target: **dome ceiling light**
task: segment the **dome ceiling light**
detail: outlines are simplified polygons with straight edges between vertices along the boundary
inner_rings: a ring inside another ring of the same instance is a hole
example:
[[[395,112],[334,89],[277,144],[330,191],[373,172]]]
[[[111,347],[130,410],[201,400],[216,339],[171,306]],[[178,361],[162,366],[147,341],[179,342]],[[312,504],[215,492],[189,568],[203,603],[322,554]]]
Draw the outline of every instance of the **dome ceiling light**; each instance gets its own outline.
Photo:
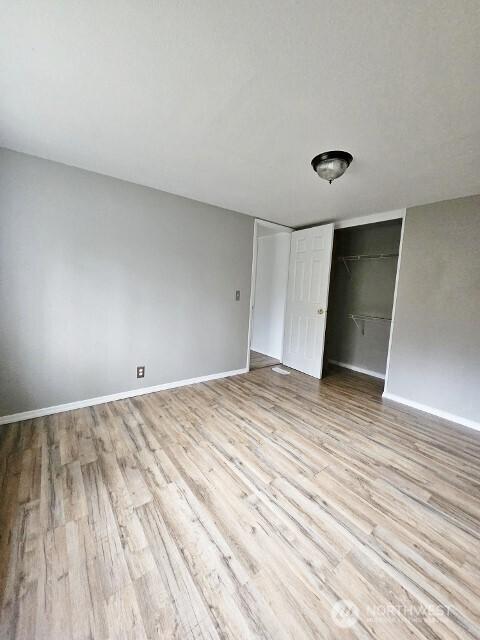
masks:
[[[315,172],[323,179],[328,180],[329,183],[343,175],[346,170],[354,158],[349,152],[338,151],[330,151],[319,154],[312,159],[311,164]]]

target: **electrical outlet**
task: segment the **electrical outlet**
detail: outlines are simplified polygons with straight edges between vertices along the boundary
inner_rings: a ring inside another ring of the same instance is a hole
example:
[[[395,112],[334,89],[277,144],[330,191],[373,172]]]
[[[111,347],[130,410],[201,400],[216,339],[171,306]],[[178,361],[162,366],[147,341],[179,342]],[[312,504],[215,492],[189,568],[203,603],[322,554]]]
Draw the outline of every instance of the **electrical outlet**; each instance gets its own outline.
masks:
[[[235,293],[235,299],[236,301],[240,301],[240,290],[236,290]]]
[[[145,376],[145,366],[137,366],[137,378],[144,378]]]

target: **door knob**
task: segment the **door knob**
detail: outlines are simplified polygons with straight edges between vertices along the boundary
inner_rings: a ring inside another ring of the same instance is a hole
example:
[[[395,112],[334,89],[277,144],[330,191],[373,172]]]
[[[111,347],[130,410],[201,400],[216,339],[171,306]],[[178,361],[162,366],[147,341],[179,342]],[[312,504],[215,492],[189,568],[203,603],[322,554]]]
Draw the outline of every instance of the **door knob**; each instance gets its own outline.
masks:
[[[319,308],[317,311],[318,314],[321,315],[324,313],[324,309],[323,308]]]

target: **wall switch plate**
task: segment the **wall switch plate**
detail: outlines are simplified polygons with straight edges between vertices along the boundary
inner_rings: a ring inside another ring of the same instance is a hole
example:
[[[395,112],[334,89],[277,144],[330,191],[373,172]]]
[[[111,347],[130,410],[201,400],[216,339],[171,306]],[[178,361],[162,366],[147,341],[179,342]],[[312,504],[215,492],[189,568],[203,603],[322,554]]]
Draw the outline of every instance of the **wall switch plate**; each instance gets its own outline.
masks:
[[[240,301],[240,290],[236,290],[235,293],[235,299],[236,301]]]
[[[137,378],[144,378],[145,374],[145,366],[137,366]]]

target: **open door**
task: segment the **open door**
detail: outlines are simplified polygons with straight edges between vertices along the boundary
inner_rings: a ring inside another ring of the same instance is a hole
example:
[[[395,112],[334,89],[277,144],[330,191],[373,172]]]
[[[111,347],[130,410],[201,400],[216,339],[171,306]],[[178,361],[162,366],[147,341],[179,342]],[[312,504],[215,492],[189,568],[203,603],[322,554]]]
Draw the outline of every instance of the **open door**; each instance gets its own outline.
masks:
[[[332,254],[334,224],[325,225],[293,232],[291,242],[284,342],[283,364],[320,379],[322,370],[328,297]]]

